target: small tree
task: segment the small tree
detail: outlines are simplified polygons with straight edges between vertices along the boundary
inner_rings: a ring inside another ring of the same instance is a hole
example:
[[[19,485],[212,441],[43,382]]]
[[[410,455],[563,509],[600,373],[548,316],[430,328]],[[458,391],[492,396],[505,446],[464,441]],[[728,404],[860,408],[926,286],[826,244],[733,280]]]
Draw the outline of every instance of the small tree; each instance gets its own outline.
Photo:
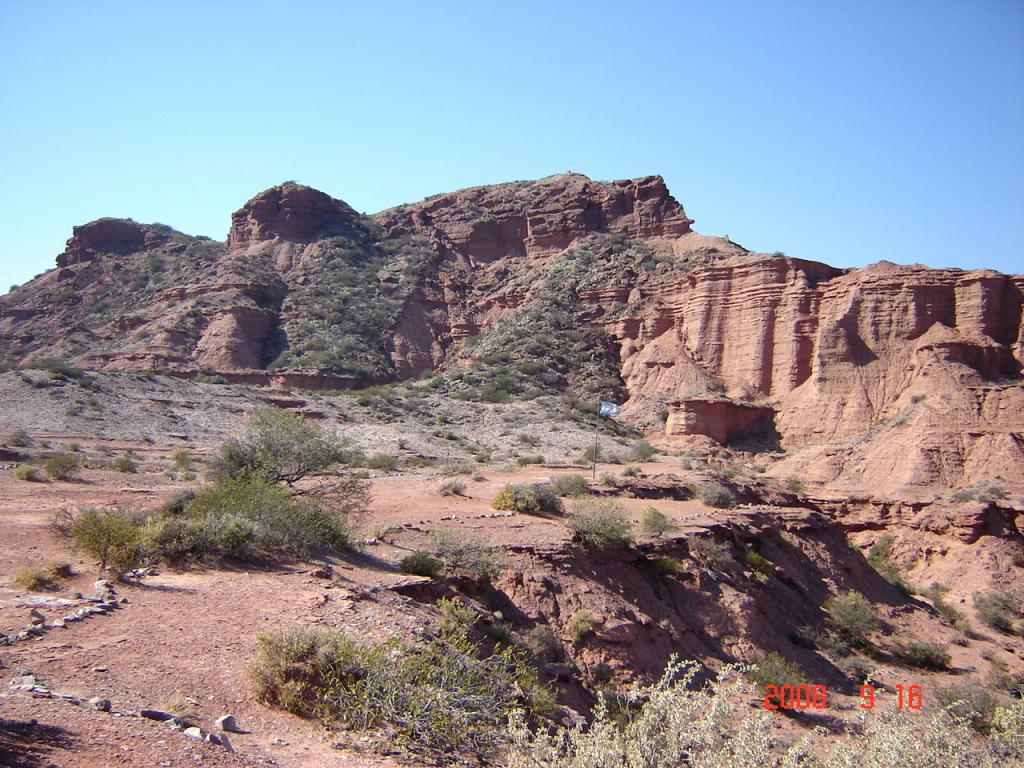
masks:
[[[121,572],[128,570],[138,564],[142,553],[142,539],[140,529],[130,513],[122,510],[104,512],[94,509],[85,510],[71,525],[68,532],[77,545],[97,560],[102,571],[112,567]]]
[[[232,440],[223,445],[211,468],[211,474],[216,479],[235,477],[243,473],[260,476],[272,482],[283,482],[291,486],[308,475],[324,470],[332,464],[347,460],[351,452],[342,441],[313,425],[308,424],[295,414],[275,408],[258,408],[250,416],[245,437],[240,440]]]

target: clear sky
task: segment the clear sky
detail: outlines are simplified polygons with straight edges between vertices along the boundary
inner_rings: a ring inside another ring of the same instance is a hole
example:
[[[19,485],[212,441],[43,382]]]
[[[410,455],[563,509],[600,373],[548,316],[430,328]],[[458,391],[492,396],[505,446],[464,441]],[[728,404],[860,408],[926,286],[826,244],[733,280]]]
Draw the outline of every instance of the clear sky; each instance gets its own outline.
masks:
[[[265,187],[290,179],[314,186],[367,212],[465,186],[544,176],[570,169],[600,180],[660,173],[703,233],[726,234],[747,247],[851,266],[884,260],[1024,272],[1024,2],[1017,0],[805,2],[394,2],[61,2],[0,0],[0,293],[50,267],[75,225],[105,215],[163,222],[189,233],[225,238],[231,212]]]

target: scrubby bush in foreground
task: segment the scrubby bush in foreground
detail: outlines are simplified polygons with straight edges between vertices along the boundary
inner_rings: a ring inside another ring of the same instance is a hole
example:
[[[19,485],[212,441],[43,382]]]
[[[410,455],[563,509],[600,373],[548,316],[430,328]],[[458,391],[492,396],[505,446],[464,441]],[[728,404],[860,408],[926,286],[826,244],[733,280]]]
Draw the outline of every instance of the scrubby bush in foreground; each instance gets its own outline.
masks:
[[[613,712],[600,699],[593,722],[568,728],[531,729],[521,715],[513,718],[510,733],[512,744],[507,757],[507,768],[666,768],[793,768],[797,766],[895,768],[968,765],[978,768],[1018,765],[1024,749],[1024,701],[997,709],[991,737],[978,742],[967,725],[943,711],[928,716],[897,708],[863,714],[860,731],[838,736],[812,732],[787,747],[775,726],[774,715],[762,709],[751,711],[748,704],[754,690],[737,674],[742,668],[724,667],[713,685],[697,686],[698,663],[672,661],[657,685],[649,692],[638,691],[631,695],[627,706]]]
[[[340,631],[321,627],[301,627],[260,635],[258,659],[251,672],[259,699],[290,712],[356,730],[383,728],[411,747],[451,758],[453,754],[471,754],[481,758],[495,755],[505,742],[505,725],[514,711],[521,710],[534,715],[549,716],[555,707],[550,691],[540,683],[521,650],[505,646],[482,658],[480,648],[470,639],[468,628],[456,624],[444,635],[416,645],[406,645],[394,640],[382,644],[353,640]]]

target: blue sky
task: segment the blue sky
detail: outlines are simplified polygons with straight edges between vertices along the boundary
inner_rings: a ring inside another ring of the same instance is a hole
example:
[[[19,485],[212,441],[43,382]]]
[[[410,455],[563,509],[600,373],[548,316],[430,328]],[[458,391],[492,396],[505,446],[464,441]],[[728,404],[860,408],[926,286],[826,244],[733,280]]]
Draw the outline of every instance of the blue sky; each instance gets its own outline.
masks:
[[[308,183],[367,212],[465,186],[544,176],[571,168],[600,180],[660,173],[703,233],[726,234],[747,247],[851,266],[884,260],[1024,272],[1024,7],[1019,0],[860,2],[529,2],[133,3],[0,0],[0,292],[50,267],[75,225],[106,215],[167,223],[189,233],[224,238],[231,213],[258,191],[289,178]]]

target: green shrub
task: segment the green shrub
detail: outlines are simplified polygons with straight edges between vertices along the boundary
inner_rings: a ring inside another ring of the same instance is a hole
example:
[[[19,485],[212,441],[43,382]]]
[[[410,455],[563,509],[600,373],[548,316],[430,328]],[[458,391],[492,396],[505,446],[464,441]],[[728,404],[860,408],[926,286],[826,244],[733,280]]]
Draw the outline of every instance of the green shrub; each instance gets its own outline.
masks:
[[[443,496],[465,496],[466,486],[464,482],[456,479],[450,479],[441,483],[437,491]]]
[[[602,472],[598,477],[598,483],[603,486],[612,488],[617,485],[617,480],[613,475],[607,472]]]
[[[832,596],[825,601],[824,608],[829,614],[829,623],[844,639],[856,646],[865,646],[869,644],[870,635],[879,628],[881,622],[871,603],[860,593],[850,590],[842,595]]]
[[[991,592],[986,594],[978,593],[973,594],[974,604],[979,618],[984,624],[1000,632],[1007,634],[1014,634],[1014,615],[1020,612],[1020,602],[1016,596],[1007,592]]]
[[[399,457],[393,455],[381,453],[370,455],[365,461],[364,466],[368,468],[384,472],[392,472],[396,470],[400,463]]]
[[[922,595],[932,601],[933,605],[943,622],[961,632],[966,632],[969,628],[969,624],[963,613],[945,599],[945,595],[949,589],[935,581],[928,589],[923,591]]]
[[[8,435],[6,442],[7,445],[13,447],[25,447],[31,444],[31,439],[25,430],[16,430]]]
[[[499,574],[504,567],[504,559],[484,542],[461,531],[451,528],[441,528],[431,532],[431,539],[438,557],[449,572],[460,574],[483,580],[489,579]]]
[[[436,577],[443,565],[441,561],[424,551],[417,551],[402,558],[399,563],[399,569],[406,573],[427,577]]]
[[[871,661],[860,656],[851,656],[843,661],[840,665],[843,670],[855,683],[862,684],[868,684],[875,678],[876,672],[875,666]]]
[[[913,641],[903,645],[898,645],[896,650],[899,657],[906,663],[912,666],[925,669],[940,670],[948,669],[951,658],[947,646],[935,643]]]
[[[892,558],[892,551],[894,539],[891,535],[882,535],[870,548],[866,559],[873,568],[887,581],[901,590],[904,594],[909,595],[911,591],[903,579],[899,567]]]
[[[53,584],[51,574],[39,567],[34,565],[27,565],[15,571],[11,579],[12,583],[24,590],[31,591],[40,591],[46,589],[52,588]]]
[[[562,503],[549,485],[545,484],[506,484],[498,493],[492,503],[493,509],[535,515],[550,514],[555,515],[563,513]]]
[[[351,534],[344,512],[336,510],[311,497],[298,497],[261,477],[243,476],[236,478],[227,478],[203,489],[188,503],[185,511],[186,527],[193,530],[187,537],[196,539],[200,549],[192,553],[198,555],[225,555],[247,560],[281,555],[303,557],[319,552],[344,549],[350,544]],[[184,531],[179,525],[175,531]]]
[[[804,482],[799,478],[793,477],[789,477],[786,481],[785,485],[788,490],[794,493],[800,493],[804,491],[805,487]]]
[[[634,465],[623,467],[622,474],[623,477],[635,477],[639,476],[641,471],[639,467]]]
[[[41,482],[43,479],[39,472],[38,467],[30,464],[19,464],[14,471],[14,477],[19,480],[34,482]]]
[[[559,496],[576,497],[580,497],[588,495],[590,491],[588,482],[583,475],[576,473],[564,474],[555,476],[549,483],[554,492]]]
[[[526,456],[521,456],[517,458],[517,463],[522,466],[541,464],[545,463],[545,457],[541,455],[528,455]]]
[[[216,374],[206,374],[200,373],[194,377],[193,381],[197,383],[216,385],[226,385],[230,383],[224,376]]]
[[[581,642],[586,636],[592,632],[597,622],[596,618],[591,611],[584,609],[580,609],[573,613],[568,620],[566,624],[566,628],[573,642],[577,644]]]
[[[749,549],[744,555],[745,562],[756,572],[768,577],[772,572],[772,562],[757,552]]]
[[[706,566],[716,569],[720,569],[733,561],[732,551],[728,544],[717,541],[710,537],[702,537],[692,536],[687,539],[687,544],[690,555],[702,561]]]
[[[126,453],[114,461],[113,466],[116,471],[127,473],[137,473],[139,468],[137,463],[134,461],[130,452],[126,452]]]
[[[703,502],[709,506],[720,508],[730,508],[736,505],[735,498],[732,492],[726,487],[719,484],[709,484],[701,487],[700,492],[700,496]]]
[[[654,687],[636,691],[627,710],[600,706],[586,727],[561,726],[530,729],[530,723],[521,717],[511,724],[512,747],[504,764],[508,768],[675,768],[682,765],[721,768],[784,768],[795,766],[970,766],[974,768],[1001,768],[1019,763],[1024,753],[1024,701],[996,709],[991,738],[976,739],[967,726],[944,712],[921,714],[905,709],[867,712],[863,722],[843,733],[807,733],[805,738],[779,739],[779,722],[760,707],[752,708],[752,685],[738,679],[736,666],[726,666],[710,684],[697,684],[704,666],[692,661],[672,661]]]
[[[505,647],[481,658],[479,649],[464,630],[409,646],[394,640],[381,644],[353,640],[340,631],[319,627],[301,627],[259,635],[259,659],[250,671],[258,699],[300,715],[342,725],[353,730],[383,728],[409,746],[449,760],[453,755],[470,753],[481,759],[497,755],[504,742],[502,727],[518,708],[541,718],[553,715],[555,707],[552,693],[540,683],[535,672],[519,649]]]
[[[998,701],[990,691],[983,687],[969,682],[965,682],[938,688],[935,695],[940,705],[948,710],[954,715],[967,721],[971,728],[984,735],[991,731]]]
[[[603,551],[619,549],[627,549],[632,546],[634,538],[631,524],[619,504],[610,500],[599,500],[591,502],[577,502],[573,514],[568,521],[573,534],[573,540],[585,549]]]
[[[258,476],[270,482],[296,483],[308,475],[325,470],[334,463],[345,461],[350,455],[349,449],[339,440],[313,424],[308,424],[295,414],[274,408],[258,408],[250,414],[245,438],[226,442],[211,464],[210,473],[214,479],[237,477],[241,475]]]
[[[81,458],[72,452],[56,452],[47,457],[43,461],[43,465],[47,473],[53,478],[57,480],[65,480],[73,478],[78,472],[82,465]]]
[[[184,472],[192,472],[195,468],[195,463],[193,458],[189,452],[185,450],[178,450],[173,455],[172,467],[177,470]]]
[[[657,454],[657,450],[648,442],[644,440],[641,440],[634,445],[631,452],[633,458],[638,461],[645,462],[650,460],[653,456]]]
[[[655,571],[662,577],[677,575],[683,571],[682,563],[676,558],[669,556],[657,556],[650,559],[650,562]]]
[[[748,674],[752,681],[762,688],[769,685],[781,686],[786,685],[794,687],[806,683],[806,675],[799,665],[786,659],[776,652],[772,652],[755,661],[752,671]]]
[[[544,662],[553,663],[561,661],[565,655],[565,651],[560,641],[548,625],[537,625],[526,634],[525,641],[526,646],[535,657]]]
[[[95,509],[87,509],[69,526],[68,533],[76,545],[98,561],[101,571],[111,567],[120,572],[130,570],[138,565],[143,555],[143,544],[141,530],[136,517],[130,513],[122,510],[110,511],[102,511]]]
[[[678,524],[673,521],[669,517],[652,506],[647,506],[642,513],[641,523],[645,532],[656,537],[659,537],[667,533],[678,529]]]

